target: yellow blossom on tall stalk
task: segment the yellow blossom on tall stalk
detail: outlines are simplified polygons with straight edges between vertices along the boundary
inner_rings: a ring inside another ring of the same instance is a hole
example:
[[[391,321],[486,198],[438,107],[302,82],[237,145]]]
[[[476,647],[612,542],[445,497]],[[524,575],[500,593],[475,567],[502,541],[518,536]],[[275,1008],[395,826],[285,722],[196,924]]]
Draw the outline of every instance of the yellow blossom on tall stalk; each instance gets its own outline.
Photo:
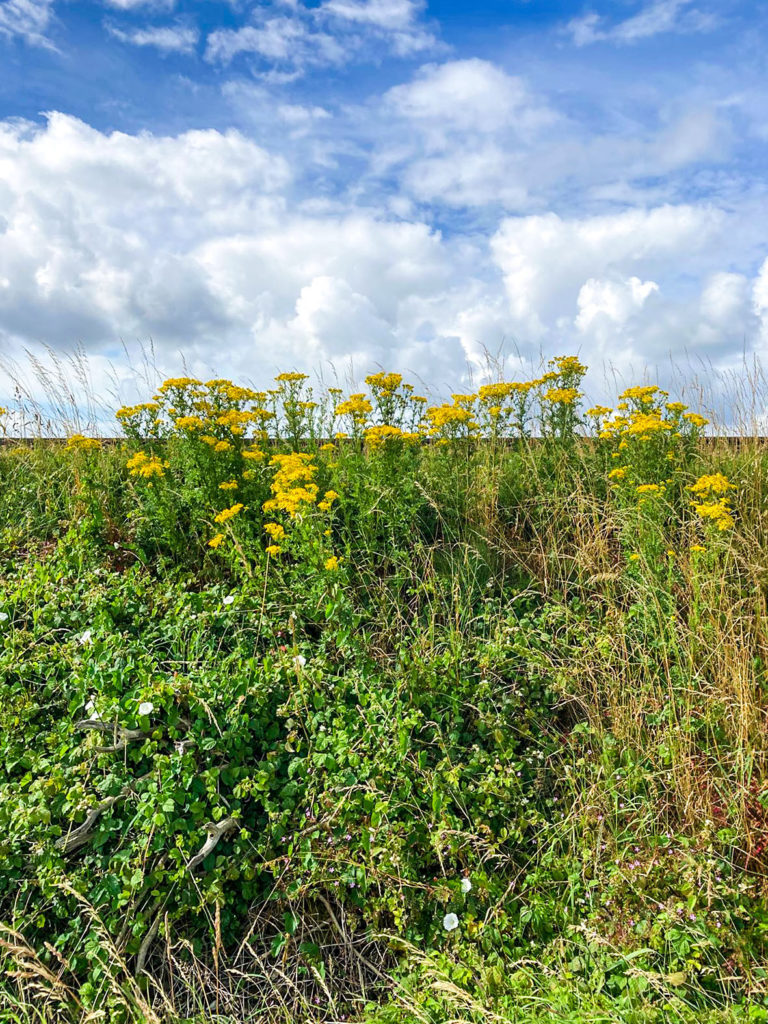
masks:
[[[270,461],[270,466],[276,470],[270,486],[273,497],[263,504],[264,512],[285,511],[292,519],[297,515],[303,505],[314,505],[318,492],[318,486],[314,481],[318,470],[311,454],[294,452],[289,454],[275,454]]]
[[[703,475],[693,484],[686,488],[696,495],[709,497],[713,495],[721,496],[727,494],[730,490],[735,490],[735,486],[721,473],[715,473],[717,474]]]
[[[465,438],[475,435],[479,429],[479,425],[474,417],[474,406],[478,396],[472,394],[452,394],[453,402],[427,408],[426,413],[428,426],[428,433],[433,436],[440,436],[442,440]]]
[[[549,361],[549,365],[555,366],[558,375],[564,378],[573,377],[581,378],[587,372],[587,367],[581,363],[577,356],[559,356]]]
[[[700,414],[696,413],[683,413],[683,419],[687,420],[691,425],[697,428],[701,428],[709,424],[709,420]]]
[[[348,399],[336,405],[334,413],[335,417],[346,417],[351,420],[355,436],[359,434],[373,410],[370,400],[362,392],[351,394]]]
[[[168,464],[156,456],[150,456],[143,452],[138,452],[127,461],[126,466],[129,469],[130,475],[148,479],[155,477],[163,477]]]
[[[274,378],[277,383],[300,383],[308,379],[308,375],[300,372],[285,372],[278,375]]]
[[[478,397],[480,401],[486,404],[502,403],[512,392],[514,385],[508,382],[497,382],[480,386],[478,390]]]
[[[656,396],[668,397],[668,393],[661,390],[657,385],[644,385],[640,386],[633,386],[626,389],[620,394],[619,398],[624,401],[633,400],[636,402],[646,403],[647,399],[655,400]]]
[[[183,416],[179,417],[175,420],[175,427],[180,430],[187,431],[202,431],[205,427],[205,422],[200,416],[196,415]]]
[[[224,524],[242,512],[245,507],[243,503],[235,503],[234,505],[221,511],[214,517],[214,521],[219,524]]]
[[[70,451],[74,450],[87,451],[100,450],[101,444],[98,439],[87,437],[81,434],[74,434],[69,437],[65,446],[65,449]]]
[[[379,450],[385,447],[388,443],[397,441],[412,444],[417,444],[421,442],[421,435],[417,433],[404,431],[398,427],[385,424],[365,429],[364,439],[371,450]]]
[[[713,523],[719,531],[729,530],[735,525],[735,521],[727,499],[721,498],[715,501],[700,503],[694,503],[693,507],[696,514],[703,520]]]
[[[138,441],[143,441],[151,437],[157,437],[161,431],[163,426],[162,420],[159,415],[160,411],[160,406],[158,402],[146,402],[131,406],[125,406],[119,409],[115,415],[125,435]]]
[[[325,512],[330,511],[333,502],[337,500],[339,496],[337,492],[330,490],[325,492],[323,499],[318,504],[318,510]]]
[[[701,520],[712,524],[721,532],[731,529],[735,524],[734,518],[730,503],[730,492],[735,490],[735,486],[721,473],[701,475],[695,482],[687,488],[695,497],[692,503],[694,512]]]
[[[554,404],[573,405],[580,393],[577,388],[550,388],[544,395],[544,400]]]
[[[420,402],[413,397],[413,385],[403,382],[402,374],[382,371],[365,377],[365,382],[370,387],[372,403],[380,426],[387,426],[402,429],[413,429],[421,418]]]
[[[182,377],[178,378],[170,378],[164,381],[158,388],[158,393],[163,394],[175,390],[182,390],[190,386],[196,386],[201,385],[201,381],[195,378],[187,377]]]
[[[281,524],[274,522],[269,522],[264,524],[264,529],[272,539],[273,541],[278,542],[284,539],[286,533],[285,529]]]
[[[673,425],[667,421],[663,420],[659,413],[640,413],[633,416],[625,431],[627,435],[635,435],[640,436],[650,434],[659,431],[669,431],[673,429]]]

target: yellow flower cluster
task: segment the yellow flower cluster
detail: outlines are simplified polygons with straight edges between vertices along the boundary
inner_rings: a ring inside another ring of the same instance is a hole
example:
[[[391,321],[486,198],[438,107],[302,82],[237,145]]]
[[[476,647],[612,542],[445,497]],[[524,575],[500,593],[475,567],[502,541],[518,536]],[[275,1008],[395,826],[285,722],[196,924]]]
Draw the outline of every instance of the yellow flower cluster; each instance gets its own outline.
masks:
[[[70,451],[74,450],[87,451],[98,450],[100,447],[100,443],[97,439],[87,437],[81,434],[74,434],[69,437],[65,446],[65,449]]]
[[[706,426],[710,421],[698,413],[684,413],[682,418],[686,420],[693,426],[699,428]]]
[[[156,413],[159,409],[158,403],[154,402],[148,402],[130,406],[124,406],[117,411],[115,415],[118,420],[126,420],[136,417],[145,412]]]
[[[687,489],[697,496],[709,497],[714,495],[721,496],[726,494],[735,488],[721,472],[714,474],[701,476],[694,484],[690,485]]]
[[[159,386],[158,391],[161,395],[170,391],[177,390],[182,390],[192,386],[199,386],[203,383],[196,378],[186,377],[181,377],[177,378],[171,378],[166,380]]]
[[[215,516],[214,521],[219,524],[223,524],[229,521],[242,512],[245,506],[241,503],[235,503],[234,505],[221,511]]]
[[[417,433],[404,431],[398,427],[386,425],[369,427],[364,434],[364,439],[372,450],[383,448],[388,442],[397,441],[419,444],[421,440],[421,435]]]
[[[196,435],[215,452],[221,454],[234,450],[234,442],[252,426],[256,435],[263,434],[265,423],[274,417],[274,413],[262,407],[262,403],[267,400],[268,394],[239,386],[226,379],[215,379],[204,383],[193,377],[178,377],[166,380],[160,386],[153,402],[124,407],[115,414],[126,433],[135,438],[170,436],[176,434],[190,439]]]
[[[734,526],[735,522],[730,503],[730,497],[729,492],[736,489],[721,472],[702,476],[687,489],[696,497],[692,503],[694,511],[699,518],[714,525],[720,531],[726,531]]]
[[[300,372],[284,372],[273,378],[279,383],[300,383],[308,379],[308,375]]]
[[[252,461],[263,461],[266,457],[265,453],[260,449],[256,447],[253,447],[243,450],[242,456],[245,460]]]
[[[325,512],[330,511],[333,502],[337,500],[339,496],[337,492],[333,490],[326,491],[322,500],[318,504],[318,510]]]
[[[373,409],[371,402],[366,398],[364,393],[356,393],[349,396],[347,400],[338,404],[335,410],[335,416],[351,416],[356,425],[362,425]]]
[[[426,413],[430,426],[429,433],[434,435],[448,428],[449,432],[454,433],[456,427],[463,428],[468,433],[478,430],[478,425],[473,417],[472,404],[471,400],[476,396],[454,395],[452,404],[446,403],[439,406],[432,406],[427,409]]]
[[[199,415],[179,416],[175,421],[176,428],[183,431],[189,431],[193,432],[205,429],[205,422]]]
[[[275,454],[270,461],[270,466],[276,470],[270,486],[273,497],[263,504],[264,512],[285,511],[293,519],[304,505],[313,505],[317,499],[318,487],[314,481],[317,473],[312,454],[294,452],[289,454]]]
[[[630,418],[625,428],[625,433],[629,435],[635,435],[643,437],[658,431],[670,431],[674,429],[674,425],[668,421],[662,419],[659,413],[638,413]]]
[[[568,388],[550,388],[544,395],[544,400],[554,404],[569,405],[573,405],[580,393],[577,388],[570,387]]]
[[[725,531],[733,527],[735,523],[727,498],[721,498],[715,501],[699,503],[694,503],[693,507],[696,514],[703,520],[712,522],[720,531]]]
[[[140,451],[128,460],[126,466],[129,470],[131,475],[149,479],[155,477],[163,477],[168,464],[156,456],[150,456],[145,453]]]
[[[402,385],[402,375],[398,373],[387,373],[381,372],[366,377],[365,381],[373,391],[388,393],[393,393]],[[407,384],[406,387],[411,387]]]
[[[278,542],[284,539],[286,533],[284,528],[281,524],[274,522],[269,522],[264,525],[264,530],[266,531],[273,541]]]
[[[562,356],[553,358],[548,364],[556,367],[557,374],[564,377],[570,376],[579,377],[583,376],[587,372],[587,367],[581,363],[577,356]]]

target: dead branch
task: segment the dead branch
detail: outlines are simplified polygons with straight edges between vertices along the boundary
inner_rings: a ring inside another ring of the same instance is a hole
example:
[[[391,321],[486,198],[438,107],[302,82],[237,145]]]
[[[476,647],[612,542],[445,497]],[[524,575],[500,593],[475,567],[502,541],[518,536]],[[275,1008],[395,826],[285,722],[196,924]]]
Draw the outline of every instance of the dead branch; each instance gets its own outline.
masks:
[[[115,744],[107,746],[98,746],[93,749],[100,753],[117,752],[125,749],[128,743],[144,739],[147,734],[141,729],[130,729],[119,726],[118,723],[106,723],[96,719],[86,719],[75,723],[74,729],[88,731],[95,731],[103,733],[112,733],[115,738]]]
[[[238,823],[234,818],[226,818],[218,823],[209,823],[204,826],[208,837],[200,849],[188,862],[187,867],[190,871],[199,865],[216,846],[223,835],[229,831],[237,827]]]
[[[76,828],[56,840],[55,844],[65,855],[83,846],[90,838],[91,833],[96,823],[102,814],[120,800],[133,793],[135,785],[149,777],[153,772],[149,772],[136,780],[132,780],[123,787],[118,794],[106,798],[92,808],[88,813],[84,822]]]

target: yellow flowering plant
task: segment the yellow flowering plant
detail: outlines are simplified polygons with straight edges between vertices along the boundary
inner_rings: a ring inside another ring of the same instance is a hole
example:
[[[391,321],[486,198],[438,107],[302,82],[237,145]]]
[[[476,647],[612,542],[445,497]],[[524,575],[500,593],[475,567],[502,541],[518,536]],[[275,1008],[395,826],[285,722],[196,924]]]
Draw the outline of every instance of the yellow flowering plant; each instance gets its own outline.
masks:
[[[582,395],[581,384],[586,368],[576,356],[559,356],[549,361],[548,365],[552,368],[539,381],[535,382],[540,394],[540,423],[543,436],[561,441],[573,441],[581,422],[579,411]]]

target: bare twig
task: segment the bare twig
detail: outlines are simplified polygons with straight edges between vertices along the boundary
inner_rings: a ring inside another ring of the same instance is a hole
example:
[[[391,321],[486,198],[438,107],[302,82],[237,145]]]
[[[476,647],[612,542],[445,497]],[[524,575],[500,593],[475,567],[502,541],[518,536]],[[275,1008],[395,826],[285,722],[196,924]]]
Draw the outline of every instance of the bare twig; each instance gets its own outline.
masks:
[[[199,865],[216,846],[223,835],[229,831],[237,827],[238,823],[234,818],[225,818],[221,822],[215,823],[209,823],[204,826],[208,837],[201,848],[188,862],[187,867],[190,871]]]

